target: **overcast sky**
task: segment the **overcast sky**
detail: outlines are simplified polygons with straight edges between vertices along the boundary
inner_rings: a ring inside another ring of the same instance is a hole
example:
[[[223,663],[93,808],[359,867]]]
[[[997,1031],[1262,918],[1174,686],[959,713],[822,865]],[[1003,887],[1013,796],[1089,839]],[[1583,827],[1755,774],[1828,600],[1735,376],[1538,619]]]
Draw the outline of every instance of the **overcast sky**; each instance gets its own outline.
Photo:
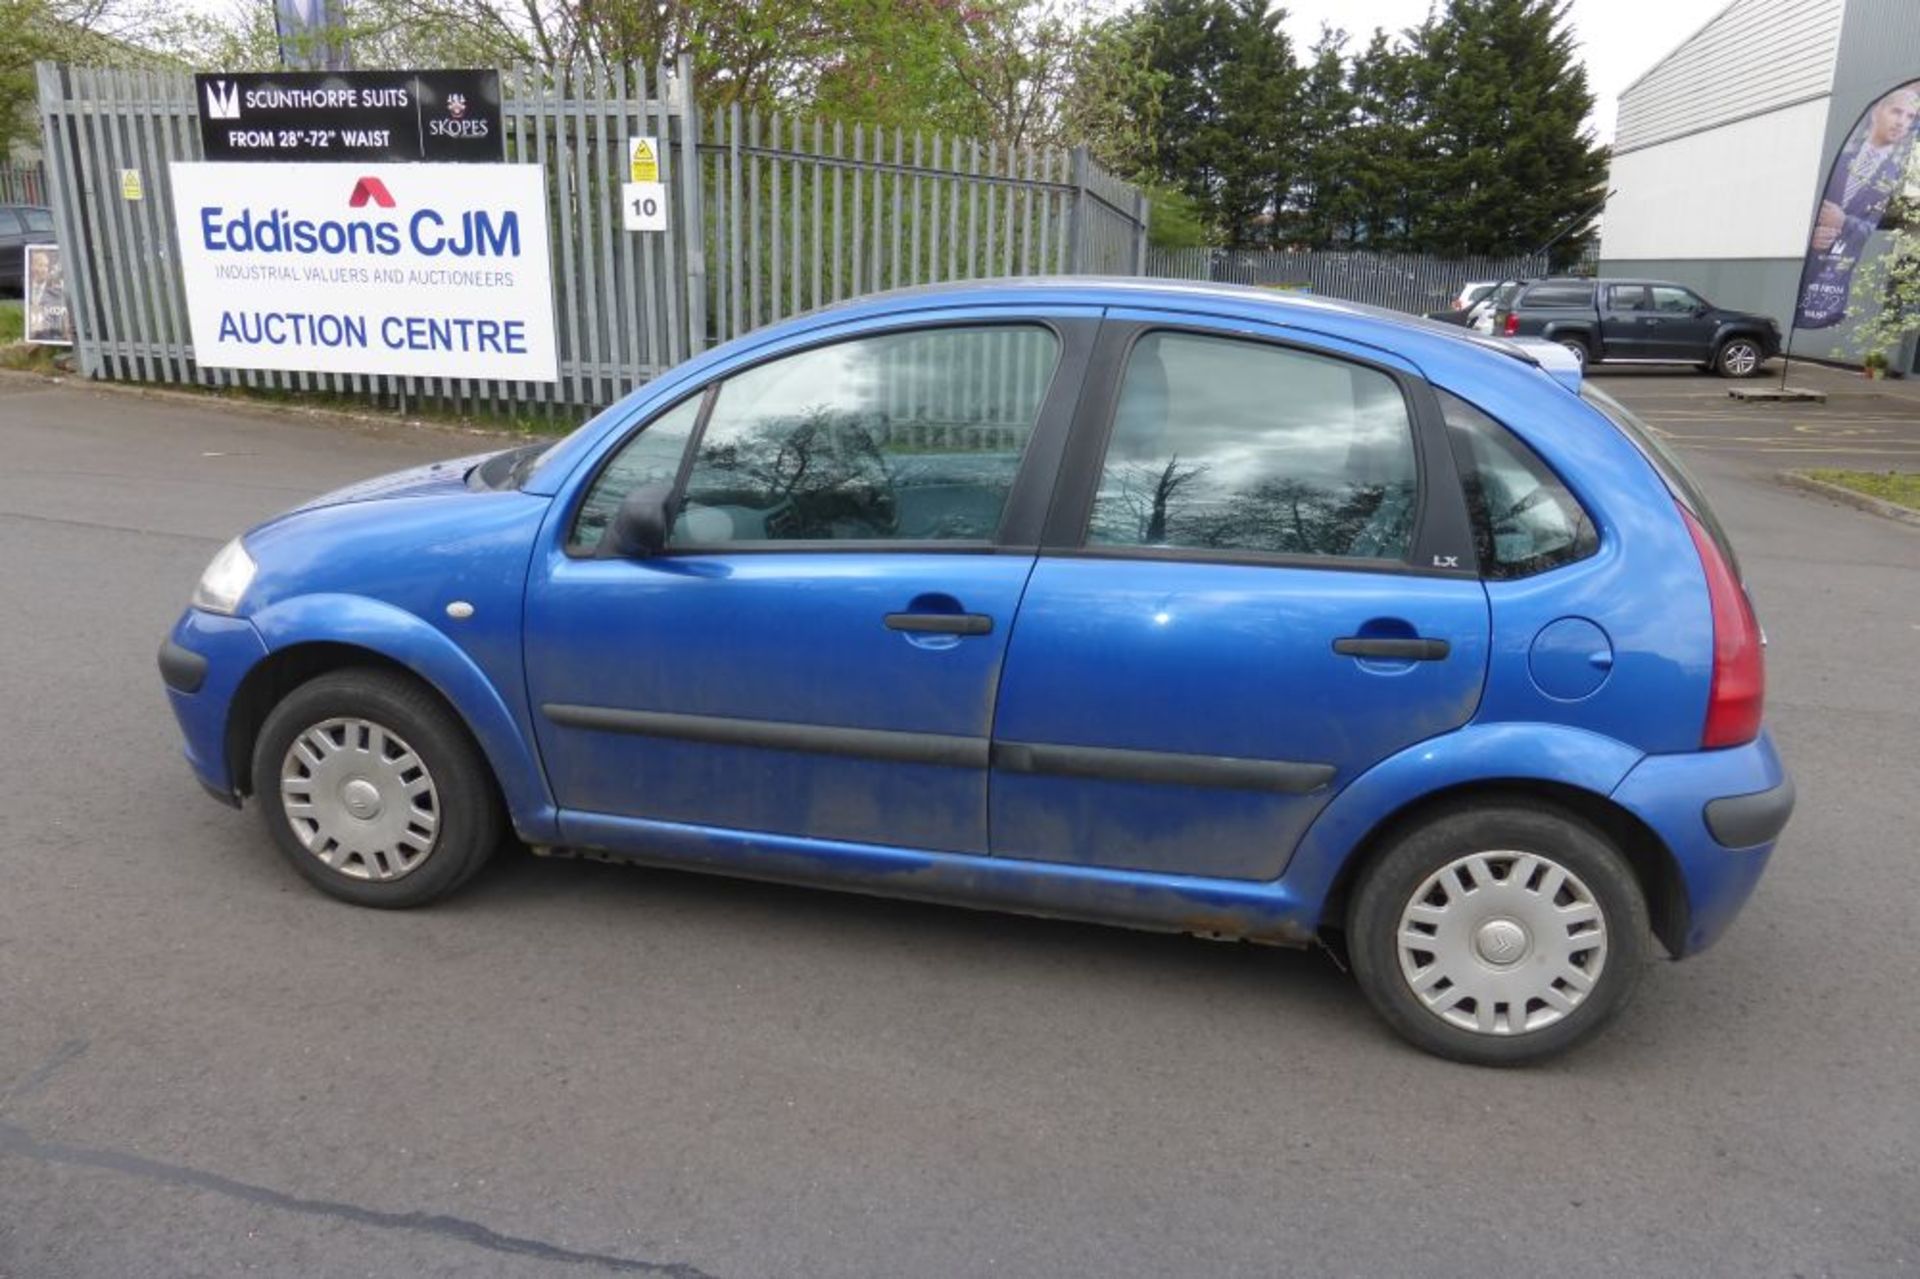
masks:
[[[1598,102],[1591,124],[1601,141],[1612,141],[1618,93],[1726,6],[1730,0],[1572,0],[1571,17]],[[1364,42],[1376,26],[1395,32],[1419,23],[1428,13],[1430,0],[1278,0],[1289,12],[1287,28],[1302,61],[1324,22],[1345,29],[1353,38],[1348,48]]]

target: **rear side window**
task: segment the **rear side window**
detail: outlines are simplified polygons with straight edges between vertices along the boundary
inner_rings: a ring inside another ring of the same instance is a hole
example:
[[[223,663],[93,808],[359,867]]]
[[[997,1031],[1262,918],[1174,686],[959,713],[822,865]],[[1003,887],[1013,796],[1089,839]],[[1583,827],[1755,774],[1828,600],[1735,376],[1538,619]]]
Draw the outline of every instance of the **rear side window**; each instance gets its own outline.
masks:
[[[1592,283],[1570,282],[1551,282],[1537,285],[1526,293],[1521,304],[1528,308],[1571,307],[1591,307],[1594,303],[1594,289]]]
[[[1325,356],[1237,339],[1164,332],[1143,335],[1129,356],[1087,535],[1088,544],[1404,560],[1413,537],[1417,476],[1410,416],[1397,382],[1380,371]]]
[[[0,235],[13,235],[21,233],[23,226],[18,216],[12,209],[0,208]]]
[[[1590,516],[1542,459],[1504,427],[1470,404],[1445,391],[1438,392],[1462,479],[1482,574],[1489,579],[1502,580],[1531,576],[1593,555],[1600,540]]]
[[[47,232],[53,230],[53,224],[50,212],[44,209],[30,208],[21,211],[21,215],[28,231],[41,232]]]

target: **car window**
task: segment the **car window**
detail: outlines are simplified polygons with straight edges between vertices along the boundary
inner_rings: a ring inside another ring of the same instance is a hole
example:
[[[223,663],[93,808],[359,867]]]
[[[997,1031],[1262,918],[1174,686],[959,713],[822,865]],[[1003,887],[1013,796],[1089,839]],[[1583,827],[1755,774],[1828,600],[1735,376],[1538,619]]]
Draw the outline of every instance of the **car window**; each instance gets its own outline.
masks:
[[[41,232],[50,232],[53,228],[53,223],[50,211],[43,209],[32,208],[20,211],[27,230]]]
[[[1649,288],[1653,309],[1658,312],[1673,314],[1688,314],[1697,306],[1701,305],[1701,300],[1689,290],[1680,287],[1654,285]]]
[[[1410,416],[1398,384],[1382,372],[1339,359],[1236,339],[1158,331],[1141,337],[1128,358],[1087,536],[1090,545],[1166,547],[1384,559],[1405,558],[1411,546],[1418,476]]]
[[[1483,577],[1505,579],[1528,576],[1591,556],[1599,547],[1598,533],[1589,515],[1541,458],[1492,418],[1453,394],[1441,390],[1440,399],[1461,474]]]
[[[1536,285],[1525,294],[1521,305],[1530,308],[1565,307],[1591,307],[1594,303],[1594,288],[1590,283],[1578,282],[1555,282]]]
[[[1608,308],[1615,311],[1640,311],[1648,309],[1646,287],[1639,285],[1612,285],[1607,288]]]
[[[1055,367],[1058,343],[1052,331],[1037,325],[998,325],[893,333],[816,348],[747,370],[723,383],[701,438],[670,545],[688,546],[804,540],[987,541],[993,538]]]
[[[609,522],[628,493],[643,486],[674,483],[704,396],[696,393],[653,419],[637,434],[629,439],[595,479],[577,515],[567,545],[574,552],[589,552],[597,547]]]
[[[0,208],[0,235],[15,235],[21,233],[23,226],[17,215],[12,209]]]

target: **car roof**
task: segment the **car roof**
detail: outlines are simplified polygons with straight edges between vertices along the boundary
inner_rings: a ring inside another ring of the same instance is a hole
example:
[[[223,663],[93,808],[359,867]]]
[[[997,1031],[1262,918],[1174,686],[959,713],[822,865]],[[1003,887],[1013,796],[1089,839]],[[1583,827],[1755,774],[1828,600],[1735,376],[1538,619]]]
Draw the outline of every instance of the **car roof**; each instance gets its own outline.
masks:
[[[897,310],[903,302],[919,302],[927,306],[1056,303],[1119,307],[1134,306],[1238,315],[1308,328],[1365,341],[1364,331],[1385,325],[1404,334],[1436,339],[1464,348],[1478,348],[1537,366],[1535,355],[1512,342],[1420,316],[1356,302],[1258,286],[1146,277],[1075,276],[1010,277],[909,286],[831,304],[795,318],[839,319],[857,314]]]

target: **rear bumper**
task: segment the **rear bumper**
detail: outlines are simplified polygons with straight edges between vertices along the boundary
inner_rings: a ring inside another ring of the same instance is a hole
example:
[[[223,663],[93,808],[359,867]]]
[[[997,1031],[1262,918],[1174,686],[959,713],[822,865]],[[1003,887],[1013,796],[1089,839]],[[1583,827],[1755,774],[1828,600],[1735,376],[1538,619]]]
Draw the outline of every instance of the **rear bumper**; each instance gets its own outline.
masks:
[[[1664,937],[1677,958],[1704,950],[1720,937],[1751,895],[1791,814],[1795,800],[1794,787],[1777,754],[1769,731],[1744,747],[1685,754],[1648,756],[1617,787],[1612,797],[1648,825],[1663,840],[1671,854],[1686,897],[1686,919],[1677,936]]]
[[[181,618],[159,652],[159,666],[171,706],[185,738],[184,754],[202,786],[217,798],[237,808],[239,787],[227,756],[227,729],[233,697],[245,675],[266,655],[266,648],[255,628],[245,620],[189,609]]]

